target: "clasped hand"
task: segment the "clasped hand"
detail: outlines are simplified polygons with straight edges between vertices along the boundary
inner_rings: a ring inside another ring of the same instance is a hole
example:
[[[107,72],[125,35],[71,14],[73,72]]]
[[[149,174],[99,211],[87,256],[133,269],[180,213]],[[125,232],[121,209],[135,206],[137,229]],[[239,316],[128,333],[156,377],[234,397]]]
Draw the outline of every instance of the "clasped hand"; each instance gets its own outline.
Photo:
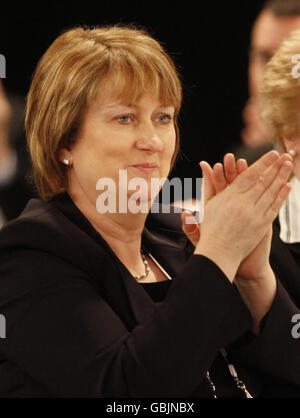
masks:
[[[277,151],[272,151],[261,157],[258,161],[248,168],[245,160],[235,161],[233,154],[227,154],[224,158],[224,165],[218,163],[212,169],[207,162],[200,162],[204,180],[204,205],[205,211],[200,233],[200,225],[194,224],[186,224],[185,218],[192,215],[186,212],[182,214],[183,227],[184,231],[195,247],[194,253],[206,256],[218,265],[230,281],[234,282],[253,315],[256,330],[261,319],[270,307],[275,296],[276,290],[276,280],[269,263],[269,258],[272,234],[272,224],[290,191],[290,186],[288,182],[293,166],[291,157],[287,154],[280,156]]]

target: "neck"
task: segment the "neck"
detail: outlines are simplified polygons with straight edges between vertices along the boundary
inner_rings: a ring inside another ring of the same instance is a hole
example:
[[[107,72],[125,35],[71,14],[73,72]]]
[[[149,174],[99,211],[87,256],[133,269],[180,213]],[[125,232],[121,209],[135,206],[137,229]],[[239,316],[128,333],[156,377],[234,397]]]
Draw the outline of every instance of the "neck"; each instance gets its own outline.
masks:
[[[108,244],[125,266],[131,271],[143,272],[144,265],[143,265],[140,253],[141,249],[141,238],[147,215],[147,213],[140,213],[136,214],[128,213],[108,213],[102,214],[97,211],[96,205],[89,201],[87,197],[83,199],[71,193],[69,193],[74,203],[89,221],[97,232],[99,232],[102,237]]]

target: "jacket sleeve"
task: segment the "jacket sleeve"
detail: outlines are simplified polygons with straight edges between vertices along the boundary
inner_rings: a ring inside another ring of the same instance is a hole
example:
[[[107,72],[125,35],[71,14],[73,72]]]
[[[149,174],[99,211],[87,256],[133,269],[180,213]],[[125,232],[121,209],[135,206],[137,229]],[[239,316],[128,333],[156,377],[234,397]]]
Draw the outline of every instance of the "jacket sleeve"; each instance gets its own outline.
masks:
[[[266,397],[281,396],[291,396],[295,394],[300,397],[300,328],[295,321],[296,319],[300,320],[300,310],[294,305],[286,291],[279,281],[277,281],[277,292],[270,310],[264,320],[260,335],[251,339],[248,343],[236,344],[232,345],[231,352],[234,358],[265,376],[265,383],[264,392]]]
[[[158,305],[148,319],[129,332],[118,316],[87,280],[86,274],[58,257],[32,250],[20,250],[7,256],[2,255],[0,265],[0,312],[5,315],[7,323],[6,339],[0,339],[0,353],[43,387],[51,396],[142,397],[186,397],[198,386],[220,347],[233,342],[251,326],[251,316],[236,290],[216,265],[204,256],[192,255],[174,282],[164,303]]]

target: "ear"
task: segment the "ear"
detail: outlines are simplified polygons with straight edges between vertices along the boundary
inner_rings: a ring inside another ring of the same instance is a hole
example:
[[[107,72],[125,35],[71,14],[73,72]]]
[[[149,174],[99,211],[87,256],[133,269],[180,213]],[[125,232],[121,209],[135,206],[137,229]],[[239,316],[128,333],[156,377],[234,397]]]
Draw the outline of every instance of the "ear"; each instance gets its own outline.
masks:
[[[288,152],[291,150],[292,150],[296,151],[294,150],[298,149],[299,143],[299,138],[293,137],[287,138],[289,137],[286,137],[282,139],[282,141],[285,147],[285,151]]]
[[[70,167],[73,165],[72,155],[70,151],[66,148],[61,148],[58,153],[58,159],[61,163]]]
[[[58,159],[60,162],[65,164],[66,159],[67,160],[72,161],[72,155],[69,149],[65,148],[60,148],[58,154]]]

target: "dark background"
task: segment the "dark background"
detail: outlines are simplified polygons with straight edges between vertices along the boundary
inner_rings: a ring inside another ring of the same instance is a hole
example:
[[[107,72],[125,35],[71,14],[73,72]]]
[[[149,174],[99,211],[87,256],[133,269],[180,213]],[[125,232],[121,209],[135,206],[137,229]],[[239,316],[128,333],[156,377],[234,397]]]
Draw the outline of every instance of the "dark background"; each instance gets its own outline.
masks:
[[[182,151],[173,174],[180,177],[201,177],[201,172],[197,164],[201,159],[213,163],[219,161],[225,152],[232,151],[240,142],[240,131],[242,127],[241,113],[248,94],[247,79],[248,52],[251,27],[262,5],[262,0],[226,1],[183,1],[179,2],[165,1],[101,1],[95,2],[83,1],[79,3],[56,2],[22,3],[5,1],[0,10],[0,52],[6,56],[6,77],[4,81],[6,89],[22,95],[26,95],[34,69],[40,56],[63,29],[80,24],[136,23],[148,29],[155,38],[162,42],[175,61],[183,80],[184,92],[184,102],[180,120]]]

